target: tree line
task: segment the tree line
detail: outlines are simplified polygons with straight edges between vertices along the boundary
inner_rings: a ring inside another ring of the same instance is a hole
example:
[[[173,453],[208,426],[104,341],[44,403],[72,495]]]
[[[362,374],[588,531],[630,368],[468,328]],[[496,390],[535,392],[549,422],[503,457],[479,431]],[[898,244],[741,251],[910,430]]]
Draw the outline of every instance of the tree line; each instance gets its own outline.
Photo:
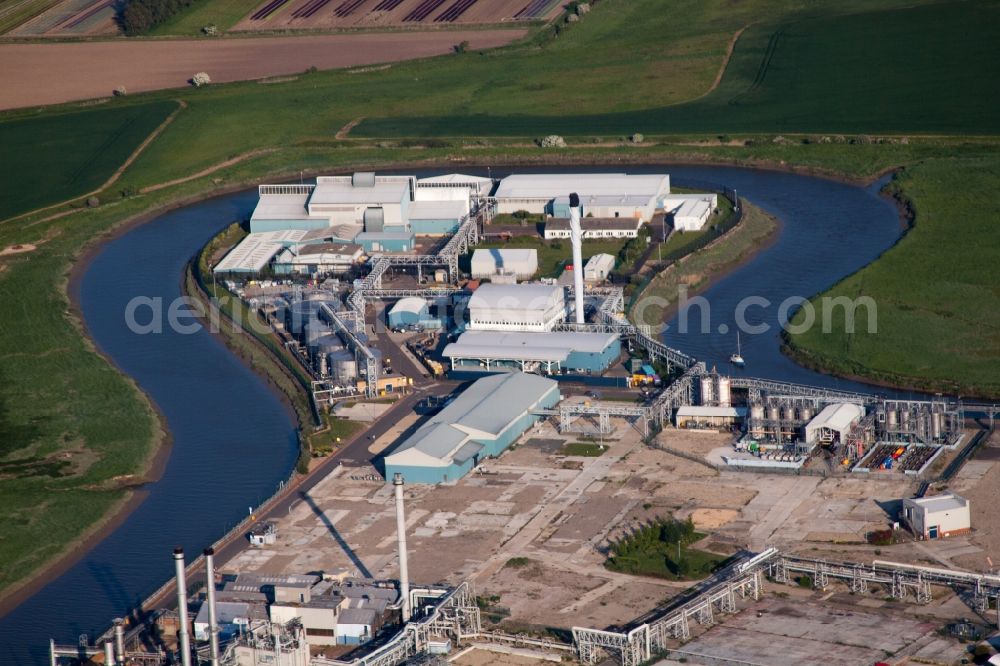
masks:
[[[145,34],[179,12],[192,4],[196,0],[127,0],[120,7],[117,19],[121,28],[126,35],[133,36]]]

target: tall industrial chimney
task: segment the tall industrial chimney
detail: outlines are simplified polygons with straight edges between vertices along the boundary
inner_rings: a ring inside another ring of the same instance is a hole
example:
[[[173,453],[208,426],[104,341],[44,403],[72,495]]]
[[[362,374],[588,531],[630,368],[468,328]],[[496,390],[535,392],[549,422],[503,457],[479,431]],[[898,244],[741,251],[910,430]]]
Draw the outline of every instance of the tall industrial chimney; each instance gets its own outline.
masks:
[[[211,666],[219,666],[219,648],[216,601],[214,557],[214,548],[208,548],[204,550],[205,561],[206,581],[209,626],[210,654],[210,662]]]
[[[400,575],[400,592],[402,604],[402,620],[405,622],[409,620],[411,614],[410,603],[406,537],[405,528],[405,517],[403,493],[404,480],[402,474],[395,473],[393,481],[395,496]]]
[[[581,224],[581,217],[580,200],[577,193],[571,193],[569,197],[570,203],[570,216],[571,238],[573,250],[573,264],[575,299],[575,321],[579,324],[584,324],[584,295],[583,280],[582,247],[583,232]]]
[[[174,552],[179,622],[179,647],[182,666],[191,666],[191,657],[187,600],[185,566],[183,548],[175,547]]]
[[[114,623],[115,655],[116,659],[116,663],[121,665],[125,664],[124,635],[124,622],[122,618],[115,618]]]

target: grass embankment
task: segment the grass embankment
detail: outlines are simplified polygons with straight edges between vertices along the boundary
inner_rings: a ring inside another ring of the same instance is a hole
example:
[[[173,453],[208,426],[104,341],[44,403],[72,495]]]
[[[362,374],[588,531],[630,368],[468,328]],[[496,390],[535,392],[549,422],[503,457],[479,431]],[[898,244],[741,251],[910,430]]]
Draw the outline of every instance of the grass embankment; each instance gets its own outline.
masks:
[[[300,428],[300,453],[296,468],[299,473],[307,472],[311,457],[328,455],[360,431],[362,424],[320,413],[320,422],[317,423],[311,399],[311,378],[301,367],[297,359],[285,348],[258,311],[252,310],[240,299],[212,278],[210,264],[243,238],[247,234],[240,224],[234,223],[215,237],[204,247],[191,267],[185,286],[186,293],[202,301],[206,313],[208,309],[206,296],[210,297],[214,305],[225,318],[218,332],[229,348],[246,362],[284,396],[295,412]]]
[[[0,122],[0,160],[3,176],[0,180],[0,220],[83,195],[99,188],[156,127],[178,106],[175,102],[163,100],[154,102],[84,110],[22,118],[15,122]]]
[[[834,308],[829,333],[817,325],[805,333],[789,338],[793,356],[803,363],[840,374],[857,375],[880,382],[926,390],[994,397],[1000,394],[1000,294],[996,266],[1000,235],[1000,205],[991,194],[1000,182],[1000,158],[981,159],[956,157],[914,165],[899,174],[892,187],[911,204],[916,215],[915,226],[877,261],[833,287],[823,297],[872,297],[877,307],[876,332],[870,334],[867,308],[858,308],[853,334],[847,330],[844,308]],[[817,313],[823,312],[819,298],[812,300]],[[792,324],[801,324],[805,313],[799,312]]]
[[[678,580],[691,580],[704,578],[710,575],[726,558],[722,556],[692,548],[692,544],[706,536],[695,531],[692,521],[680,521],[673,519],[659,519],[637,527],[628,534],[610,545],[610,555],[604,564],[606,568],[618,572]]]
[[[681,288],[685,287],[690,298],[706,288],[714,278],[740,264],[766,243],[768,239],[777,229],[777,223],[772,217],[754,205],[744,202],[744,219],[728,232],[700,250],[681,258],[656,275],[634,301],[631,317],[639,324],[657,325],[669,318],[676,310]]]

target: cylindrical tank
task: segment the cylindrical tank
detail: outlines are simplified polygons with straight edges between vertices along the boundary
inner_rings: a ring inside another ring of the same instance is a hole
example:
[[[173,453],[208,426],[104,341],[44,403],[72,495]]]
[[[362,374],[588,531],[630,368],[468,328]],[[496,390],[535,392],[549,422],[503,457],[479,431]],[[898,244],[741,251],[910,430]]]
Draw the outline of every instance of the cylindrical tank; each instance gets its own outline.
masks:
[[[311,347],[315,344],[317,340],[330,333],[330,330],[328,326],[316,320],[312,320],[304,325],[303,332],[303,341],[306,345]]]
[[[896,429],[897,421],[897,412],[895,408],[891,408],[886,410],[886,423],[887,429],[892,430]]]
[[[357,365],[354,355],[350,352],[344,349],[327,354],[328,362],[327,372],[331,378],[340,383],[350,382],[357,377]]]
[[[337,335],[331,332],[326,332],[313,340],[309,345],[309,352],[314,355],[321,354],[327,354],[344,349],[344,347]]]
[[[790,421],[795,420],[796,416],[796,411],[794,406],[790,405],[784,408],[784,419]]]
[[[800,412],[800,419],[806,422],[810,421],[812,418],[812,410],[810,406],[806,405],[801,407]]]
[[[319,305],[316,301],[295,301],[286,309],[286,325],[291,334],[297,337],[300,337],[306,324],[315,318]]]
[[[731,407],[731,380],[727,377],[719,377],[718,384],[718,402],[720,407]]]
[[[932,435],[933,439],[941,439],[943,432],[943,414],[940,412],[934,412],[932,415]]]
[[[910,431],[910,412],[906,409],[902,409],[899,414],[900,429],[904,431]]]
[[[772,405],[768,410],[768,418],[773,421],[776,421],[780,420],[780,410],[778,406]]]
[[[710,376],[703,376],[700,381],[700,387],[701,405],[710,405],[714,400],[714,378]]]
[[[764,418],[765,410],[762,404],[753,404],[750,409],[750,414],[752,423],[750,431],[751,436],[758,439],[763,437],[763,428],[760,424],[760,421]]]
[[[328,369],[327,354],[321,353],[315,356],[315,368],[320,375],[321,376],[328,376]]]

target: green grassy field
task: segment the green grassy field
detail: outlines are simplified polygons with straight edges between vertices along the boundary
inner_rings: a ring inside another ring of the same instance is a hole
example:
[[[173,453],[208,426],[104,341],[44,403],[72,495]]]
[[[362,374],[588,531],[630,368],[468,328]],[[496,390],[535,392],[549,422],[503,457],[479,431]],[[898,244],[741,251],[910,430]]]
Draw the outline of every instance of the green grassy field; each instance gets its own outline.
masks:
[[[187,36],[197,36],[202,35],[202,28],[214,24],[220,34],[228,30],[260,4],[259,0],[198,0],[189,7],[181,11],[149,32],[150,36],[168,36],[172,35]]]
[[[176,103],[164,100],[142,104],[114,105],[108,108],[101,107],[80,111],[21,118],[0,123],[0,160],[3,176],[0,180],[0,219],[80,196],[100,187],[152,131],[177,107]]]
[[[542,136],[552,133],[569,136],[629,134],[636,131],[650,134],[706,131],[729,132],[927,133],[972,134],[995,133],[1000,127],[1000,119],[994,110],[1000,95],[994,88],[982,84],[1000,75],[1000,63],[993,45],[1000,41],[1000,2],[985,0],[800,19],[791,14],[786,20],[753,25],[741,36],[720,86],[704,99],[688,104],[619,112],[622,105],[615,100],[598,114],[583,112],[556,117],[525,104],[526,111],[511,113],[504,107],[481,111],[461,108],[442,115],[417,117],[419,109],[408,115],[373,114],[353,131],[358,136]],[[628,89],[638,71],[620,87]]]

